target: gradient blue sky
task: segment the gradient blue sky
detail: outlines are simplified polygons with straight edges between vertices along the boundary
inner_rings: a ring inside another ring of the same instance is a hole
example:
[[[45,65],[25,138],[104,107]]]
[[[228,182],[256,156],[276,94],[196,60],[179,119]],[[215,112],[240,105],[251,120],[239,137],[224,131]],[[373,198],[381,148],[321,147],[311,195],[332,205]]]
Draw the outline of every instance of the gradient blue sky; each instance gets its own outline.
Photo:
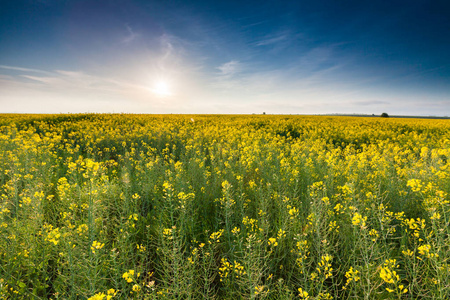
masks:
[[[66,0],[7,0],[0,3],[0,112],[63,113],[70,112],[193,113],[272,113],[297,114],[351,113],[415,115],[450,116],[450,1],[444,1],[229,1],[151,1],[123,0],[100,1]]]

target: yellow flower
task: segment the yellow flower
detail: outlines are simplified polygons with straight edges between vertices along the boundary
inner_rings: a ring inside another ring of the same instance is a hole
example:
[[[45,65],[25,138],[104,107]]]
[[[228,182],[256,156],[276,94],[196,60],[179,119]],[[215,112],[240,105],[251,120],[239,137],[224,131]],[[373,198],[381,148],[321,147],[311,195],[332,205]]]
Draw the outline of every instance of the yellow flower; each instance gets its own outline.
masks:
[[[222,281],[222,278],[227,278],[229,274],[232,269],[232,265],[230,264],[226,258],[222,258],[221,261],[221,266],[219,269],[220,281]]]
[[[426,245],[422,245],[418,247],[418,250],[421,255],[425,255],[429,253],[431,246],[427,244]]]
[[[409,249],[405,250],[407,251],[403,250],[402,253],[405,257],[406,256],[412,257],[414,254],[414,252]]]
[[[141,289],[139,285],[138,284],[134,284],[132,288],[132,291],[135,292],[139,292]]]
[[[359,227],[364,228],[366,225],[367,216],[363,218],[362,215],[356,212],[355,212],[353,217],[352,220],[352,224],[356,226],[361,226]]]
[[[286,236],[286,232],[284,230],[280,229],[279,230],[277,234],[277,238],[280,239],[284,238]]]
[[[49,230],[46,240],[54,244],[54,245],[58,245],[61,234],[58,228],[53,229],[53,226],[51,225],[45,225],[45,227],[48,231]]]
[[[435,212],[435,214],[434,212],[430,219],[433,220],[438,220],[442,217],[441,216],[439,213]]]
[[[353,267],[350,267],[349,271],[346,272],[345,276],[347,279],[347,283],[346,281],[345,287],[349,285],[352,281],[357,282],[361,278],[358,276],[359,272],[358,270],[354,270]]]
[[[88,300],[102,300],[107,296],[103,293],[98,293],[93,296],[88,298]]]
[[[418,179],[412,179],[407,181],[407,186],[411,187],[411,189],[415,192],[420,192],[423,186],[422,182]]]
[[[77,229],[76,228],[77,233],[81,236],[82,235],[88,231],[88,226],[86,224],[83,224],[79,225]]]
[[[380,276],[386,283],[390,283],[394,284],[399,278],[395,271],[393,271],[386,267],[382,267],[380,272]]]
[[[257,286],[256,285],[254,294],[257,295],[261,294],[264,290],[265,286]]]
[[[268,243],[269,247],[270,246],[276,247],[278,245],[278,241],[277,243],[276,238],[269,238]]]
[[[289,211],[288,212],[291,217],[292,220],[293,218],[294,220],[295,216],[297,216],[299,212],[297,208],[296,207],[292,207],[292,209],[289,204],[288,207]]]
[[[105,244],[103,243],[97,242],[99,241],[93,241],[91,248],[92,253],[94,253],[95,255],[96,250],[99,250],[103,248]]]
[[[319,267],[315,269],[317,270],[319,274],[324,274],[325,278],[326,279],[332,276],[332,274],[333,268],[331,268],[331,264],[332,256],[331,256],[327,254],[322,256],[321,255],[321,260],[318,265],[319,265]]]
[[[136,244],[136,248],[137,248],[139,252],[144,252],[146,251],[146,247],[144,245],[140,244]]]
[[[373,229],[372,228],[369,232],[369,235],[372,236],[372,241],[375,242],[376,242],[376,240],[379,236],[379,234],[377,230]]]
[[[218,242],[220,241],[220,238],[224,232],[224,229],[222,229],[218,231],[213,233],[210,235],[210,239],[213,241]]]
[[[138,219],[138,214],[135,213],[131,215],[127,218],[130,220],[132,220],[137,221]]]
[[[163,229],[163,233],[164,237],[168,238],[169,239],[173,239],[172,234],[172,229],[168,228],[164,228],[166,229]]]
[[[343,211],[343,207],[344,208],[342,204],[339,203],[335,205],[334,209],[337,213],[341,211],[342,209]]]
[[[107,293],[107,300],[111,299],[112,297],[116,296],[117,292],[115,289],[112,288],[108,290]]]
[[[380,277],[385,283],[394,285],[393,286],[393,288],[389,287],[385,288],[389,292],[393,292],[397,290],[400,293],[406,293],[408,290],[402,285],[397,285],[400,281],[400,277],[399,276],[394,269],[399,267],[395,259],[389,259],[384,262],[384,263],[380,271]]]
[[[329,227],[328,230],[329,232],[336,231],[334,232],[339,232],[339,230],[340,226],[336,224],[338,223],[335,221],[330,221],[328,227]]]
[[[127,272],[125,272],[122,276],[122,278],[126,280],[129,284],[130,283],[134,281],[134,277],[135,271],[131,269]],[[136,277],[139,277],[140,276],[140,272],[139,274],[138,272]]]
[[[300,297],[305,300],[309,299],[310,298],[308,292],[304,291],[302,288],[298,288],[299,296]]]

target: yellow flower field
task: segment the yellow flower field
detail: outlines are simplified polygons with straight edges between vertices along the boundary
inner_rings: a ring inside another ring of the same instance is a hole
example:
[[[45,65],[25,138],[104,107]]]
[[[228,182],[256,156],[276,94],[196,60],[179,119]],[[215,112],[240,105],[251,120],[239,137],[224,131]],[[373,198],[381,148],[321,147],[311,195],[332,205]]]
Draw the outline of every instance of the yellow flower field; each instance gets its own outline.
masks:
[[[0,299],[450,299],[450,120],[440,120],[308,116],[71,114],[67,115],[0,115]]]

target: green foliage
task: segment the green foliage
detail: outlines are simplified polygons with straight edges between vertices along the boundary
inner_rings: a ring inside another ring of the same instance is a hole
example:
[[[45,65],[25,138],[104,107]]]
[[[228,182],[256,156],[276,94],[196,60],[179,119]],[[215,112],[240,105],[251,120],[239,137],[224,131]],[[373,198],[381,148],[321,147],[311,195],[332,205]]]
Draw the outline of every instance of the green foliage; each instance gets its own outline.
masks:
[[[263,116],[210,116],[89,115],[6,115],[0,121],[0,298],[11,299],[270,299],[417,299],[448,299],[450,295],[450,221],[449,217],[450,169],[450,126],[447,121],[394,119],[387,122],[374,118]]]

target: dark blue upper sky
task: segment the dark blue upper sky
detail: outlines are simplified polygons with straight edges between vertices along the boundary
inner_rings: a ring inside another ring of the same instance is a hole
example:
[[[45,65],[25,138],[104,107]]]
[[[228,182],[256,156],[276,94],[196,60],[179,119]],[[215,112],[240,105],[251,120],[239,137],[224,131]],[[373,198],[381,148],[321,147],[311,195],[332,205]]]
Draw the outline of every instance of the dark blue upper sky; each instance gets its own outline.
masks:
[[[0,98],[1,112],[76,112],[95,111],[175,113],[246,113],[266,111],[272,113],[379,113],[386,111],[395,114],[450,115],[450,2],[441,1],[148,1],[11,0],[0,3],[0,87],[4,92]]]

